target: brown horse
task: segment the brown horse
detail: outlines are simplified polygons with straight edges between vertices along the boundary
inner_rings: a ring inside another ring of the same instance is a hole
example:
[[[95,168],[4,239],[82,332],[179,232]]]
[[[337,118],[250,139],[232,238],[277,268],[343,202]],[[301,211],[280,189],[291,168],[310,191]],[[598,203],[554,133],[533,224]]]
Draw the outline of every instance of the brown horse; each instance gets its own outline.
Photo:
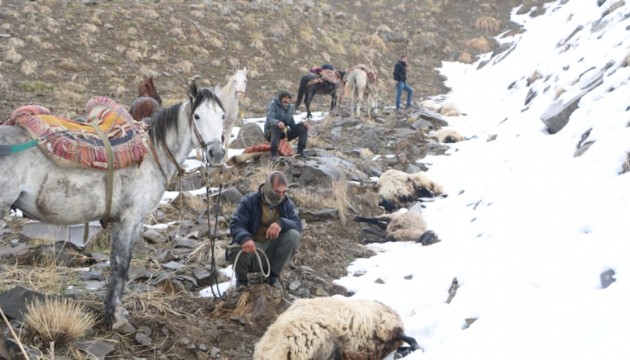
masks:
[[[151,76],[144,79],[138,86],[138,97],[133,101],[129,112],[135,121],[140,121],[146,118],[150,118],[157,111],[161,108],[162,101],[156,88],[153,82],[153,77]]]

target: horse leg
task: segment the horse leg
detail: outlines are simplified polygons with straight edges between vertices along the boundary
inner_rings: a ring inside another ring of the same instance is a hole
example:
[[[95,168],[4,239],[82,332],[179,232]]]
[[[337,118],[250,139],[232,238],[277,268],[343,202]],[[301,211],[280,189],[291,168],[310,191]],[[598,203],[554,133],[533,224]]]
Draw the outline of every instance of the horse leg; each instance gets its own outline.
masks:
[[[336,107],[337,101],[337,90],[333,89],[333,90],[331,93],[331,104],[330,111],[331,111]]]
[[[113,330],[122,333],[128,333],[135,330],[125,317],[125,312],[122,301],[124,288],[129,268],[132,255],[132,251],[136,240],[139,236],[140,229],[142,225],[142,218],[128,214],[130,217],[123,216],[121,221],[112,224],[112,239],[110,259],[110,275],[105,303],[105,316],[106,320],[111,322]]]
[[[312,92],[307,92],[305,97],[304,102],[307,112],[307,118],[312,118],[312,115],[310,111],[310,105],[312,100],[314,96],[314,93]]]

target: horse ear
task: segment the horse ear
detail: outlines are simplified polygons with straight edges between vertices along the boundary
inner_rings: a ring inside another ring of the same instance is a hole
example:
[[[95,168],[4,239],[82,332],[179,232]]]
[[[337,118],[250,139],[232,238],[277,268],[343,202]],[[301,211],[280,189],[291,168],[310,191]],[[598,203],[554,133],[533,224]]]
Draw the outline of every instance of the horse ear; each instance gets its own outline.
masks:
[[[247,73],[247,68],[245,65],[242,70],[243,72]]]
[[[196,98],[198,92],[198,88],[195,80],[194,78],[191,82],[189,89],[188,95],[193,98]]]

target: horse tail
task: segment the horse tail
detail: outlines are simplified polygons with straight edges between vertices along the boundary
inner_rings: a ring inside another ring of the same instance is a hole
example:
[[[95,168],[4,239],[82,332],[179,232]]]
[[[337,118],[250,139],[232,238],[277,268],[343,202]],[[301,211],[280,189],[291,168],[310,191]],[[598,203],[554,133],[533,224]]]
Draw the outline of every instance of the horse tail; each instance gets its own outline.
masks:
[[[303,76],[300,81],[297,98],[295,105],[295,107],[296,111],[301,104],[304,98],[306,92],[307,86],[307,84],[310,79],[308,76]]]
[[[356,93],[356,76],[354,72],[351,72],[347,77],[347,81],[344,88],[344,97],[349,97],[350,95],[351,99]]]

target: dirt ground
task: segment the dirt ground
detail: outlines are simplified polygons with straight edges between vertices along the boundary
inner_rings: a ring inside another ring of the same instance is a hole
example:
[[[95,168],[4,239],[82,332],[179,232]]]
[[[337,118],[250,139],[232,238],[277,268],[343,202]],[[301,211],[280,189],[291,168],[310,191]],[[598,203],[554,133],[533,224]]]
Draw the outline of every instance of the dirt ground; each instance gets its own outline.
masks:
[[[436,69],[444,61],[473,61],[475,55],[497,48],[492,36],[519,29],[508,21],[511,8],[523,3],[522,12],[541,4],[543,0],[520,0],[488,1],[479,0],[353,1],[302,1],[258,0],[254,1],[114,0],[103,1],[56,0],[40,1],[0,0],[0,121],[6,119],[16,107],[31,103],[45,105],[56,115],[70,117],[82,115],[86,101],[93,95],[106,95],[127,106],[136,96],[136,86],[145,76],[152,75],[164,101],[174,102],[184,97],[189,82],[195,78],[202,86],[223,83],[237,68],[248,67],[247,101],[242,105],[244,117],[261,117],[268,102],[280,88],[296,92],[299,79],[309,68],[328,62],[342,69],[362,62],[372,64],[378,71],[381,79],[379,96],[380,105],[393,105],[393,83],[390,79],[394,64],[403,53],[410,58],[409,82],[416,91],[415,102],[448,91]],[[250,295],[228,293],[223,301],[199,297],[195,291],[163,291],[159,300],[146,295],[130,295],[125,302],[132,324],[150,336],[151,344],[140,344],[134,335],[113,334],[102,324],[95,328],[92,338],[102,338],[116,347],[110,359],[250,359],[256,340],[296,294],[280,293],[261,284],[253,286]],[[354,259],[371,255],[370,251],[359,243],[361,227],[352,221],[342,225],[338,219],[309,223],[304,233],[301,248],[286,272],[285,279],[298,279],[321,292],[309,296],[347,295],[347,291],[331,282],[344,275],[347,265]],[[133,264],[151,266],[147,254],[157,249],[140,247],[134,254]],[[316,97],[312,110],[328,110],[329,98]],[[0,290],[30,282],[12,279],[0,283]],[[101,312],[102,301],[95,296],[82,300]],[[233,180],[233,185],[247,191],[246,181]],[[247,177],[248,169],[238,169],[240,177]],[[11,224],[13,231],[19,231],[19,220]],[[4,233],[3,242],[15,236]],[[80,353],[71,353],[67,358],[78,358]]]

